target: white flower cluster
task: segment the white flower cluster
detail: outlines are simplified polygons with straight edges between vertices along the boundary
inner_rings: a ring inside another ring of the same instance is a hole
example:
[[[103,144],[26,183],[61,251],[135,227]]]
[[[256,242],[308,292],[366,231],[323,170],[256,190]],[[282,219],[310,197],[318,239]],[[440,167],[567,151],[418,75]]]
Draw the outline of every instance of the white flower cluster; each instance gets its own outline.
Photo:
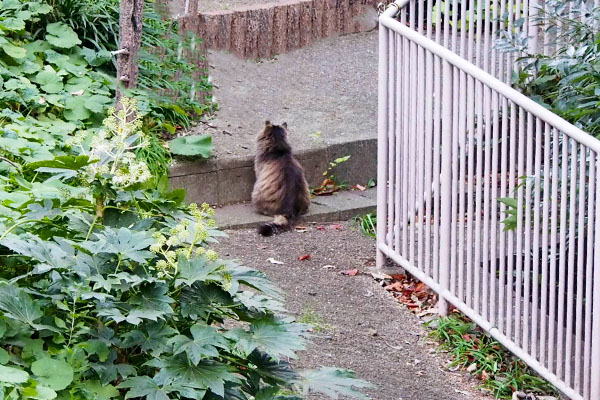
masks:
[[[137,100],[123,97],[121,110],[117,112],[114,108],[109,109],[109,115],[103,122],[103,128],[92,139],[88,150],[84,148],[85,132],[79,133],[68,142],[72,146],[78,145],[84,154],[88,155],[90,160],[98,160],[87,167],[88,179],[92,181],[100,176],[111,179],[113,185],[120,187],[127,187],[137,183],[145,182],[152,177],[148,167],[145,162],[137,160],[132,150],[148,146],[148,142],[141,132],[142,122],[138,115]]]

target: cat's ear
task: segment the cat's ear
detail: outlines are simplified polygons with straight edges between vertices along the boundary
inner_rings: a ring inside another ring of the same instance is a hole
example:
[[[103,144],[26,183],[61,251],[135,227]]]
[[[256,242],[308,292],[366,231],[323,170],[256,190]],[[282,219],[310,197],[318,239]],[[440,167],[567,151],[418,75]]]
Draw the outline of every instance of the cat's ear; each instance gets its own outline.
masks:
[[[286,128],[288,127],[287,122],[283,122],[282,126],[284,129],[288,129]]]
[[[265,121],[265,126],[270,126],[271,124],[272,123],[268,120]]]

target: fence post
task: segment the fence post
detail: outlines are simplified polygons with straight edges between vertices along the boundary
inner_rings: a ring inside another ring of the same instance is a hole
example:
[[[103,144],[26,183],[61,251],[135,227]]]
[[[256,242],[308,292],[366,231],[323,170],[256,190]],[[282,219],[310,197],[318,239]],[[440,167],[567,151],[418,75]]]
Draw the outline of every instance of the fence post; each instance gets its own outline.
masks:
[[[377,235],[376,268],[382,268],[385,263],[385,257],[383,253],[379,248],[379,243],[386,243],[387,218],[387,176],[388,162],[387,158],[388,150],[387,146],[388,142],[387,136],[388,104],[388,61],[389,57],[388,38],[388,29],[379,23],[379,58],[378,81],[378,148],[377,163],[378,167],[377,182]]]
[[[448,303],[443,294],[449,287],[450,267],[451,236],[452,200],[452,142],[452,107],[453,109],[451,68],[449,62],[444,59],[443,64],[442,83],[443,81],[442,104],[443,109],[442,116],[441,183],[440,190],[440,205],[441,209],[440,222],[439,282],[440,286],[439,300],[438,305],[439,315],[444,316],[448,314]]]
[[[592,300],[592,337],[591,353],[590,400],[600,399],[600,178],[600,172],[596,173],[596,205],[594,251],[594,258]],[[596,166],[600,169],[600,164],[596,158]],[[594,157],[599,157],[595,153]]]

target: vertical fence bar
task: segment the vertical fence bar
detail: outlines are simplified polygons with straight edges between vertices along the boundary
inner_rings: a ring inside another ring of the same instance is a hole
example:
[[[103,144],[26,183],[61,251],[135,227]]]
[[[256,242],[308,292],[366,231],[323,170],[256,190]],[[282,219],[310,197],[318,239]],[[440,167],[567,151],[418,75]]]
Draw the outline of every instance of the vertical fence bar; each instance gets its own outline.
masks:
[[[395,206],[395,160],[396,156],[395,151],[395,126],[396,90],[395,80],[396,78],[396,57],[394,57],[395,51],[396,35],[392,30],[388,30],[388,61],[389,65],[388,70],[388,125],[387,129],[388,143],[388,211],[388,226],[386,243],[391,247],[394,242],[394,237]]]
[[[572,149],[570,159],[570,170],[571,172],[569,190],[569,226],[568,224],[569,235],[567,281],[566,318],[565,365],[565,383],[571,387],[572,381],[572,370],[571,365],[572,361],[573,339],[573,314],[574,292],[576,239],[575,235],[576,229],[576,218],[577,212],[576,208],[577,192],[577,172],[578,174],[577,163],[578,159],[577,154],[577,143],[572,139],[569,140]]]
[[[559,168],[558,164],[559,158],[559,145],[560,134],[556,129],[552,129],[553,134],[552,137],[552,208],[550,217],[551,225],[550,250],[550,283],[547,290],[549,291],[549,323],[548,350],[548,362],[547,367],[552,372],[556,372],[554,355],[556,347],[555,337],[556,339],[556,326],[555,322],[556,312],[556,282],[557,260],[556,243],[557,245],[558,218],[559,220],[558,207],[559,201],[558,196],[559,180],[558,176]]]
[[[498,322],[500,312],[497,306],[497,292],[499,292],[497,274],[497,263],[498,245],[497,234],[499,227],[497,222],[498,212],[498,205],[497,201],[498,195],[498,185],[499,181],[498,172],[498,164],[500,148],[499,123],[499,96],[497,92],[492,91],[492,142],[491,149],[492,153],[491,192],[491,204],[489,205],[491,217],[490,260],[490,284],[491,288],[490,295],[490,301],[491,317],[490,321],[492,325],[498,325],[500,332],[502,329]]]
[[[586,147],[580,144],[579,147],[579,180],[578,191],[579,195],[578,212],[578,238],[577,242],[578,246],[577,253],[576,291],[575,320],[575,348],[574,389],[581,394],[581,379],[583,348],[583,323],[582,316],[584,297],[584,269],[585,239],[586,231],[585,227],[586,221],[585,209],[587,189],[586,176],[586,171],[587,151]]]
[[[450,234],[452,205],[451,202],[451,186],[452,176],[451,172],[452,164],[452,126],[450,122],[452,119],[452,81],[450,64],[444,60],[443,63],[443,92],[442,103],[443,107],[442,140],[441,184],[440,197],[441,201],[440,242],[440,263],[439,280],[442,291],[448,289],[449,281],[450,263],[450,242],[451,238]],[[448,302],[441,294],[440,297],[438,307],[440,315],[448,315]]]
[[[386,230],[387,206],[386,202],[387,196],[387,156],[388,152],[387,145],[387,124],[388,104],[387,100],[388,96],[387,92],[388,88],[388,29],[379,23],[379,56],[378,79],[378,159],[377,212],[377,243],[385,243]],[[376,254],[376,266],[381,269],[385,263],[385,257],[378,246]]]
[[[556,374],[561,378],[563,377],[564,365],[565,315],[565,305],[566,301],[565,297],[566,291],[565,273],[567,268],[566,261],[567,230],[568,206],[568,195],[569,177],[568,173],[569,165],[569,139],[566,135],[562,134],[562,140],[561,144],[562,148],[561,173],[560,190],[561,188],[560,201],[560,224],[559,267],[558,300],[557,341],[555,345],[557,350],[556,355]]]
[[[590,400],[600,399],[600,233],[600,216],[600,193],[600,184],[596,180],[596,209],[595,213],[596,217],[595,224],[594,259],[593,264],[594,268],[593,273],[593,289],[591,293],[593,297],[593,302],[591,310],[592,321],[591,364],[590,368],[591,372],[591,379]],[[594,154],[594,158],[597,162],[597,154]],[[595,176],[600,176],[597,172]]]
[[[546,345],[548,334],[548,329],[547,327],[548,321],[547,317],[548,313],[548,298],[549,278],[548,269],[550,265],[548,261],[549,229],[549,213],[551,185],[551,163],[550,159],[551,149],[551,130],[547,122],[544,126],[544,185],[542,219],[542,255],[541,259],[542,279],[541,313],[540,332],[540,363],[547,367],[546,361],[547,351]]]
[[[396,180],[394,187],[395,191],[395,201],[394,205],[395,211],[395,219],[393,231],[395,240],[393,247],[396,252],[400,254],[400,243],[401,215],[402,195],[401,189],[403,181],[407,179],[401,167],[403,161],[401,140],[403,136],[401,116],[402,110],[402,87],[403,81],[402,77],[403,69],[402,51],[404,39],[399,35],[394,34],[396,45],[395,53],[390,56],[395,58],[395,62],[396,68],[394,72],[396,85],[394,93],[395,101],[395,110],[394,114],[395,122],[395,146],[395,166],[396,170],[395,174]]]
[[[523,319],[522,336],[522,347],[525,351],[529,351],[530,317],[530,289],[531,277],[530,273],[531,269],[531,255],[532,225],[531,217],[532,217],[531,201],[532,195],[532,185],[530,179],[534,173],[533,168],[533,157],[534,153],[533,142],[534,119],[532,113],[527,113],[527,119],[526,123],[527,127],[526,136],[526,173],[527,175],[525,185],[525,221],[524,226],[525,232],[524,249],[523,253],[525,258],[524,263]]]
[[[402,84],[402,96],[403,114],[401,123],[403,135],[403,170],[406,177],[403,183],[402,221],[402,253],[405,257],[408,255],[409,241],[408,233],[409,209],[408,201],[409,185],[412,185],[412,175],[410,175],[410,155],[411,151],[409,147],[409,137],[410,133],[408,124],[410,108],[409,97],[410,86],[409,73],[409,43],[407,39],[403,37],[402,56],[403,69]],[[404,8],[401,13],[401,22],[407,24],[406,10]]]
[[[587,228],[587,239],[586,276],[587,276],[585,289],[586,301],[584,313],[585,317],[584,322],[584,367],[583,385],[584,387],[584,399],[588,400],[592,398],[591,393],[592,339],[592,306],[594,295],[593,279],[588,278],[594,276],[594,267],[599,258],[594,256],[595,250],[594,246],[595,242],[594,238],[598,216],[595,209],[599,205],[595,202],[596,184],[596,154],[590,150],[589,163],[589,182],[587,211],[588,215]],[[596,312],[600,309],[595,308]],[[595,271],[598,272],[597,266]]]
[[[534,168],[535,178],[534,189],[533,212],[533,267],[532,274],[533,282],[532,305],[531,348],[531,354],[538,359],[538,339],[541,335],[538,332],[538,324],[540,316],[539,307],[539,297],[540,292],[539,281],[540,271],[539,273],[540,235],[541,205],[542,167],[543,127],[542,122],[539,118],[535,118],[535,164]],[[541,289],[545,290],[544,285]]]

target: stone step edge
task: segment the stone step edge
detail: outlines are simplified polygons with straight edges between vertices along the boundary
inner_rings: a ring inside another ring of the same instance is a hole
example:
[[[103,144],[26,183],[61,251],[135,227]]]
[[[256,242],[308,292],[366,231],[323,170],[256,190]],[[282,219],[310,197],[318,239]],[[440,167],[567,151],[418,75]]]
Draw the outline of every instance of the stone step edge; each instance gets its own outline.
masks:
[[[191,202],[225,205],[249,201],[255,179],[252,155],[244,157],[228,157],[192,162],[180,162],[172,167],[169,175],[172,188],[184,188],[186,192],[186,201]],[[376,178],[377,168],[376,164],[377,148],[377,138],[370,138],[333,144],[296,153],[297,158],[303,167],[310,186],[315,188],[323,181],[323,173],[327,168],[330,161],[348,155],[352,156],[348,161],[339,165],[334,171],[335,176],[342,182],[346,182],[351,186],[358,184],[365,185],[372,178]]]
[[[356,216],[376,211],[376,188],[372,188],[364,191],[346,191],[338,192],[330,196],[322,196],[313,198],[309,212],[298,221],[296,225],[301,225],[307,223],[320,223],[350,220]],[[254,228],[265,222],[272,221],[273,218],[257,214],[253,209],[250,203],[243,203],[239,204],[224,206],[215,208],[215,220],[218,228],[225,230],[242,229]]]
[[[268,58],[305,46],[319,39],[342,34],[358,33],[374,29],[377,25],[374,8],[379,0],[295,0],[290,2],[262,4],[221,11],[199,12],[192,10],[178,19],[182,30],[194,32],[200,38],[205,48],[232,52],[240,57],[253,59]]]

